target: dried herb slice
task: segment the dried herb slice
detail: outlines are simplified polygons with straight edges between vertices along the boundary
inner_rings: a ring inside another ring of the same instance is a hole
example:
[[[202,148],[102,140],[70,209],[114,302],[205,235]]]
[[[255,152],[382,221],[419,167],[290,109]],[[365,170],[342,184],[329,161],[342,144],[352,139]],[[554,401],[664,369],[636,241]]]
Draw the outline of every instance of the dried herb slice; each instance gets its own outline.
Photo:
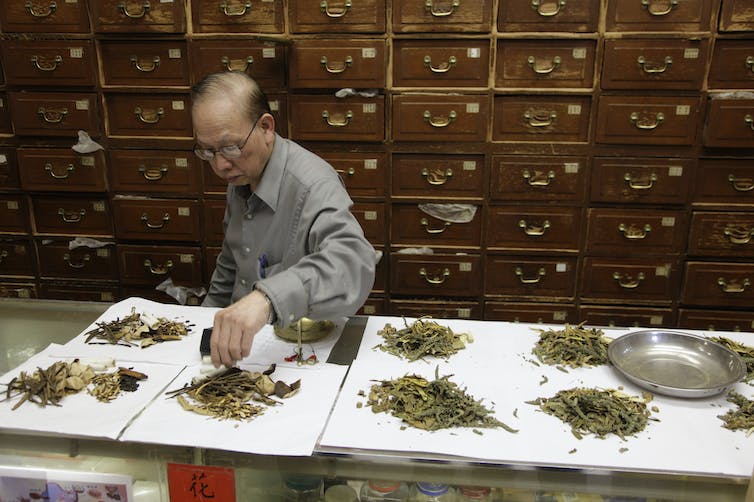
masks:
[[[601,330],[593,328],[584,328],[582,323],[576,326],[566,324],[563,330],[540,330],[540,337],[532,351],[541,362],[550,365],[565,365],[573,368],[587,366],[595,366],[609,363],[607,352],[609,341]]]
[[[427,357],[447,358],[465,348],[466,343],[470,343],[473,339],[471,335],[466,333],[456,334],[449,327],[443,326],[428,318],[419,318],[409,325],[404,319],[405,328],[397,329],[388,323],[378,334],[385,340],[377,348],[402,358],[413,361]]]

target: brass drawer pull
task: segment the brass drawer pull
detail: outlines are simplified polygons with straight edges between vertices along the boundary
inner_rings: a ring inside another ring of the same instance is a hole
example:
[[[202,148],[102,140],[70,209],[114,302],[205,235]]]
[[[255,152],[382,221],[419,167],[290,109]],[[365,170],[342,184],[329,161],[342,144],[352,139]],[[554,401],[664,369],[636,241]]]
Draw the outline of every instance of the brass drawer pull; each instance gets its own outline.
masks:
[[[442,185],[448,182],[453,175],[453,171],[450,167],[443,171],[442,169],[434,169],[430,170],[426,167],[421,170],[421,176],[431,185]]]
[[[534,284],[539,283],[546,274],[546,271],[544,267],[540,267],[535,277],[528,278],[524,276],[523,271],[521,267],[516,267],[515,271],[515,275],[518,276],[519,280],[522,284]]]
[[[130,60],[131,64],[138,70],[146,73],[155,71],[159,67],[160,63],[160,56],[153,56],[151,63],[147,62],[146,64],[142,64],[137,55],[131,55]]]
[[[350,124],[353,117],[353,113],[349,109],[343,117],[343,120],[337,120],[331,119],[328,111],[324,110],[322,113],[322,118],[324,119],[328,126],[335,127],[344,127]]]
[[[118,7],[121,13],[127,17],[132,19],[136,19],[143,18],[147,14],[151,7],[150,2],[146,1],[142,2],[142,8],[140,12],[130,12],[127,8],[126,1],[120,1]]]
[[[654,74],[663,73],[669,69],[673,62],[672,56],[665,56],[663,64],[657,63],[647,62],[644,56],[639,56],[637,59],[637,63],[644,73],[650,74]]]
[[[76,223],[81,222],[86,213],[86,209],[81,209],[77,211],[70,212],[66,212],[63,208],[59,208],[57,212],[58,215],[61,216],[63,222],[68,223]]]
[[[557,111],[548,112],[539,110],[541,111],[526,111],[523,116],[529,127],[547,127],[553,125],[557,119]]]
[[[89,253],[84,254],[79,262],[75,262],[71,261],[71,257],[69,253],[64,253],[63,260],[67,263],[69,267],[76,269],[80,269],[85,267],[87,262],[91,261],[91,257]]]
[[[562,61],[561,57],[557,56],[553,57],[549,66],[543,67],[537,66],[537,58],[534,56],[528,56],[527,62],[531,69],[537,74],[550,74],[559,67]]]
[[[68,109],[66,108],[57,109],[47,108],[40,106],[37,112],[41,119],[46,123],[55,124],[63,122],[63,121],[68,113]]]
[[[169,259],[164,265],[153,264],[150,259],[144,259],[144,267],[148,269],[151,274],[156,275],[164,275],[168,273],[172,269],[173,265],[173,261]]]
[[[424,66],[428,68],[432,73],[445,73],[449,71],[457,62],[457,58],[454,56],[450,56],[446,62],[442,62],[437,66],[432,66],[432,59],[430,55],[425,55],[423,59]]]
[[[419,275],[424,278],[427,283],[436,285],[443,284],[450,276],[450,271],[448,268],[444,268],[442,272],[431,277],[423,266],[419,271]]]
[[[140,107],[135,107],[134,112],[140,122],[147,124],[155,124],[159,122],[164,115],[164,110],[161,106],[155,111],[145,111]]]
[[[613,279],[617,281],[620,287],[626,289],[633,289],[637,288],[645,277],[645,275],[642,271],[637,274],[636,280],[634,280],[630,274],[622,274],[619,272],[614,272],[612,275]]]
[[[148,214],[143,213],[141,217],[141,221],[144,222],[145,226],[150,229],[160,229],[164,227],[169,221],[170,217],[169,213],[165,213],[162,217],[162,223],[157,224],[153,224],[149,222]]]
[[[526,220],[522,219],[518,222],[518,226],[523,229],[525,234],[529,236],[540,236],[544,235],[547,229],[550,228],[550,224],[549,220],[545,220],[541,225],[531,224],[532,225],[527,224]]]
[[[566,6],[566,0],[561,0],[548,3],[541,0],[531,0],[531,6],[540,16],[545,17],[551,17],[555,16],[560,13],[561,9]],[[547,7],[552,6],[549,8]]]
[[[640,190],[645,190],[653,188],[654,182],[657,181],[657,176],[654,172],[649,176],[644,176],[635,178],[629,173],[624,173],[624,181],[626,181],[628,185],[631,189]]]
[[[352,5],[351,0],[346,0],[343,5],[343,7],[336,7],[330,8],[326,0],[322,0],[320,3],[320,12],[331,18],[342,18],[347,14],[350,9]]]
[[[0,265],[4,260],[4,259],[8,257],[8,253],[9,254],[7,250],[2,250],[2,252],[0,252]]]
[[[246,1],[240,8],[234,11],[228,8],[228,2],[224,1],[220,4],[220,9],[223,14],[230,17],[233,16],[242,16],[246,14],[248,10],[250,10],[252,6],[250,1]]]
[[[45,61],[45,58],[40,58],[40,56],[34,55],[31,57],[31,61],[35,67],[37,69],[41,71],[53,71],[57,69],[62,63],[63,60],[61,55],[56,55],[53,60],[49,62]]]
[[[749,229],[744,225],[734,225],[733,224],[726,226],[723,233],[728,239],[731,244],[746,244],[750,243],[754,234],[754,228]]]
[[[325,56],[321,56],[320,63],[327,72],[331,74],[339,74],[345,72],[353,63],[353,58],[350,56],[346,56],[343,62],[330,64],[328,62],[328,58]]]
[[[457,117],[457,114],[454,110],[450,111],[447,117],[439,116],[441,117],[436,117],[432,116],[430,111],[426,110],[423,113],[423,119],[429,123],[432,127],[441,128],[449,126]]]
[[[25,8],[28,13],[32,16],[41,18],[42,17],[47,17],[55,13],[57,8],[56,2],[53,1],[49,3],[48,9],[46,12],[40,11],[36,11],[32,2],[30,0],[25,3]]]
[[[425,217],[420,220],[421,225],[428,234],[439,234],[444,232],[448,228],[452,225],[452,223],[445,221],[441,228],[429,228],[429,222]]]
[[[343,174],[348,174],[346,175],[351,176],[355,175],[356,172],[354,168],[350,168],[346,171],[340,169],[336,169],[336,172],[342,175]]]
[[[734,279],[729,281],[722,277],[717,278],[717,283],[721,288],[724,293],[730,293],[735,294],[744,293],[747,287],[751,285],[750,279],[746,278],[740,282]]]
[[[752,130],[754,130],[754,118],[752,115],[748,114],[744,116],[744,120],[745,124]]]
[[[638,240],[643,239],[647,237],[652,228],[650,224],[646,224],[642,227],[639,227],[632,224],[631,225],[627,225],[623,223],[619,223],[618,229],[623,235],[626,239],[631,240]]]
[[[249,56],[244,59],[237,60],[233,60],[226,56],[223,56],[220,61],[224,68],[228,71],[239,71],[246,72],[253,66],[254,60],[253,56]],[[240,62],[239,66],[233,66],[236,61]]]
[[[70,177],[73,172],[74,172],[75,168],[73,164],[68,164],[65,173],[61,174],[56,174],[51,163],[46,163],[44,167],[45,171],[53,178],[58,179],[66,179]]]
[[[728,174],[728,180],[731,184],[734,190],[741,192],[746,192],[750,191],[754,189],[754,179],[750,178],[738,178],[733,174]]]
[[[654,16],[663,16],[669,14],[674,8],[678,6],[679,0],[665,0],[664,2],[660,1],[648,0],[641,0],[641,3],[644,8],[646,8],[649,13]],[[667,7],[663,10],[658,10],[656,6],[662,6],[664,3]]]
[[[753,74],[754,72],[754,56],[747,56],[745,62],[745,64]]]
[[[138,170],[146,180],[151,181],[158,181],[162,179],[168,172],[168,168],[164,166],[158,169],[156,168],[147,168],[144,166],[139,166]]]
[[[555,172],[551,170],[545,175],[545,173],[540,171],[535,170],[533,176],[528,169],[525,169],[522,174],[523,178],[528,184],[530,186],[549,186],[551,182],[555,179]]]
[[[656,113],[654,121],[650,122],[645,119],[647,118],[640,118],[639,112],[632,112],[630,116],[630,120],[633,125],[638,129],[643,130],[652,130],[657,128],[664,120],[664,113],[660,112]]]
[[[455,11],[460,5],[460,0],[453,0],[450,6],[450,10],[445,10],[435,9],[433,0],[425,0],[425,11],[430,13],[433,17],[446,17],[452,15]]]

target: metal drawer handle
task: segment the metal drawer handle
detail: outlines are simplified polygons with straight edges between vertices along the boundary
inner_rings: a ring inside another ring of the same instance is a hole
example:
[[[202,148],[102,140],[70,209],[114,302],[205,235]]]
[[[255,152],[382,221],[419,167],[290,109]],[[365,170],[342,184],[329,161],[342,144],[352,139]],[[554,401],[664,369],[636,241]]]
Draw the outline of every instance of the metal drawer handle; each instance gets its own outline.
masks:
[[[324,0],[320,2],[320,12],[331,18],[340,18],[345,16],[351,8],[352,4],[350,0],[346,0],[342,7],[336,7],[330,8],[327,1]]]
[[[48,11],[44,12],[35,10],[32,2],[28,0],[25,4],[25,8],[28,13],[32,16],[41,18],[42,17],[47,17],[55,13],[57,8],[56,2],[53,1],[49,3]]]
[[[440,228],[429,228],[429,222],[426,218],[422,218],[420,221],[421,226],[423,227],[427,234],[438,234],[443,233],[446,229],[452,225],[452,223],[447,221],[443,222],[443,226]]]
[[[665,0],[664,3],[668,6],[663,10],[657,10],[656,5],[662,5],[663,2],[655,2],[652,0],[641,0],[641,3],[644,8],[646,8],[649,13],[654,16],[661,16],[669,14],[678,4],[678,0]]]
[[[421,172],[421,176],[431,185],[442,185],[448,182],[453,175],[453,171],[451,167],[444,170],[437,168],[431,170],[427,168],[423,168]]]
[[[91,261],[91,257],[89,253],[84,254],[79,262],[75,262],[71,261],[71,257],[69,253],[64,253],[63,259],[71,268],[78,269],[84,268],[87,262]]]
[[[0,253],[0,263],[1,265],[4,260],[4,259],[8,257],[9,254],[7,250],[2,250]]]
[[[66,212],[63,208],[59,208],[56,213],[61,217],[63,222],[68,223],[78,223],[82,220],[86,213],[86,209],[81,209],[77,211],[71,212]]]
[[[644,280],[645,276],[644,272],[639,272],[637,276],[635,281],[630,274],[622,274],[619,272],[614,272],[612,276],[614,280],[616,280],[621,288],[628,289],[633,289],[637,288],[642,280]]]
[[[566,6],[566,0],[561,0],[549,3],[543,2],[540,0],[531,0],[531,6],[540,16],[545,17],[551,17],[556,15],[560,13],[561,9]]]
[[[227,71],[239,71],[246,72],[252,67],[255,59],[251,56],[246,57],[245,59],[233,60],[226,56],[221,57],[221,63],[226,70]],[[239,62],[239,66],[234,66],[234,62]]]
[[[745,124],[752,130],[754,130],[754,117],[751,116],[753,115],[748,114],[744,116],[744,120]]]
[[[522,284],[534,284],[539,283],[546,274],[546,271],[544,267],[541,267],[538,269],[537,276],[528,278],[524,276],[523,271],[521,267],[516,267],[515,271],[515,275],[518,276],[519,280]]]
[[[173,261],[169,259],[164,265],[159,265],[155,264],[153,265],[151,259],[144,259],[144,267],[148,269],[151,274],[156,275],[164,275],[168,273],[173,266]]]
[[[750,178],[738,178],[733,174],[728,174],[728,180],[731,184],[734,190],[741,192],[746,192],[750,191],[754,189],[754,179]]]
[[[340,169],[336,169],[336,172],[342,175],[343,174],[348,174],[346,175],[351,176],[355,175],[356,172],[354,168],[350,168],[346,171]]]
[[[130,12],[127,8],[126,1],[120,1],[118,7],[121,13],[127,17],[132,19],[136,19],[143,18],[147,14],[151,7],[150,2],[146,1],[142,2],[142,8],[140,12]]]
[[[529,236],[540,236],[544,235],[547,229],[550,228],[550,224],[549,220],[545,220],[542,225],[530,224],[532,225],[527,224],[526,220],[522,219],[518,222],[518,226],[523,229],[525,234]]]
[[[450,10],[445,10],[435,9],[433,0],[425,0],[425,11],[429,12],[432,16],[437,17],[446,17],[452,15],[456,9],[460,6],[460,0],[453,0],[450,6]]]
[[[745,65],[754,73],[754,56],[747,56],[745,61]]]
[[[164,115],[164,110],[161,106],[155,111],[145,111],[140,107],[135,107],[134,112],[140,122],[147,124],[155,124],[159,122]]]
[[[350,55],[345,57],[344,61],[330,65],[326,56],[321,56],[320,63],[327,72],[333,74],[339,74],[344,72],[353,64],[353,59]]]
[[[552,58],[549,66],[543,67],[537,66],[537,58],[534,56],[528,56],[527,62],[531,69],[537,74],[550,74],[559,67],[562,61],[561,56],[556,56]]]
[[[551,170],[546,174],[541,171],[535,170],[533,176],[528,169],[525,169],[522,174],[523,178],[527,182],[529,186],[549,186],[555,178],[555,172]]]
[[[147,62],[146,64],[142,64],[137,55],[131,55],[130,60],[131,64],[138,70],[146,73],[155,71],[159,67],[160,63],[160,56],[153,56],[151,63]]]
[[[754,234],[754,228],[750,229],[743,225],[736,225],[730,224],[724,230],[724,234],[732,244],[746,244],[750,243]]]
[[[656,113],[654,122],[647,121],[646,118],[640,118],[639,112],[632,112],[630,116],[630,120],[633,125],[638,129],[643,130],[652,130],[658,127],[664,120],[664,113],[660,112]]]
[[[657,63],[647,62],[644,56],[639,56],[637,59],[637,63],[644,73],[651,74],[663,73],[669,69],[673,62],[672,56],[665,56],[663,64]]]
[[[557,119],[557,112],[553,111],[549,112],[545,111],[526,111],[523,116],[529,127],[547,127],[553,125]]]
[[[68,113],[68,109],[66,108],[57,109],[47,108],[40,106],[37,113],[44,122],[54,124],[61,123],[65,117]]]
[[[424,278],[427,283],[437,285],[444,283],[450,276],[450,271],[448,268],[444,268],[442,272],[431,277],[423,266],[419,271],[419,275]]]
[[[35,55],[31,56],[31,61],[38,70],[43,71],[53,71],[57,69],[59,65],[61,65],[63,60],[61,55],[56,55],[52,61],[48,62],[44,60],[45,58]]]
[[[729,281],[722,277],[717,278],[717,283],[721,288],[724,293],[731,293],[733,294],[744,293],[747,287],[751,285],[750,279],[746,278],[740,282],[734,279]]]
[[[450,56],[446,62],[442,62],[437,66],[432,66],[432,59],[430,55],[425,55],[423,59],[424,66],[428,68],[431,72],[436,73],[445,73],[449,71],[457,62],[457,58],[454,56]]]
[[[239,9],[234,11],[228,9],[228,2],[223,1],[220,5],[220,10],[227,16],[241,16],[245,15],[252,5],[250,1],[246,1]]]
[[[328,126],[335,127],[344,127],[350,124],[353,117],[353,114],[351,110],[348,110],[344,116],[343,120],[335,120],[331,119],[328,111],[325,109],[322,113],[322,118],[324,119]]]
[[[624,173],[624,181],[626,181],[628,185],[631,189],[640,190],[644,190],[653,188],[654,182],[657,181],[657,175],[654,173],[648,176],[642,176],[634,178],[631,173]]]
[[[162,217],[162,223],[157,224],[153,224],[149,222],[148,214],[143,213],[141,217],[141,221],[144,222],[145,226],[150,229],[160,229],[164,227],[169,221],[170,217],[169,213],[165,213]]]
[[[73,164],[68,164],[65,173],[61,174],[56,174],[51,163],[46,163],[44,167],[45,171],[53,178],[58,179],[66,179],[70,177],[73,172],[74,172],[75,168]]]
[[[430,111],[426,110],[423,113],[424,120],[428,122],[432,126],[438,128],[447,127],[457,118],[457,114],[454,110],[450,111],[447,117],[439,116],[441,117],[435,117],[431,115]]]
[[[139,166],[138,170],[146,180],[151,181],[157,181],[162,179],[168,172],[168,168],[164,166],[158,169],[156,168],[147,168],[144,166]]]
[[[638,240],[643,239],[647,237],[652,228],[650,224],[646,224],[642,227],[636,226],[632,224],[628,225],[620,223],[618,227],[619,232],[621,232],[626,239],[631,240]]]

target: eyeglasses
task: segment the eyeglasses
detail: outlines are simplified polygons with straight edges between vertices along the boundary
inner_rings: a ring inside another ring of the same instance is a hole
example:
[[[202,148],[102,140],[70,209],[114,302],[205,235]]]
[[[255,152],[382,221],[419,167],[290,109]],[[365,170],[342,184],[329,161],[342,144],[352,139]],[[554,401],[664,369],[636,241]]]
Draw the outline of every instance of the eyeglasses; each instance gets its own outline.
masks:
[[[245,145],[248,141],[259,120],[257,119],[244,140],[240,145],[229,145],[221,147],[217,149],[203,148],[196,144],[194,146],[193,151],[199,158],[206,161],[210,161],[214,160],[217,153],[220,153],[225,159],[232,159],[239,158]]]

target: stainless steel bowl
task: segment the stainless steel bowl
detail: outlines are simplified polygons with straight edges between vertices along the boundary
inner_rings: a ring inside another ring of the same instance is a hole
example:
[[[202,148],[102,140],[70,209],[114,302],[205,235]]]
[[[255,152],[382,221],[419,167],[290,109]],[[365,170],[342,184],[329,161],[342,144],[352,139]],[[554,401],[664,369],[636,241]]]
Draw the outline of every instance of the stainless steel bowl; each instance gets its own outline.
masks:
[[[721,393],[740,380],[746,375],[746,366],[742,359],[733,351],[719,344],[700,336],[679,332],[660,330],[646,330],[629,333],[613,340],[608,347],[608,356],[613,365],[630,380],[640,386],[660,394],[681,397],[706,397]]]

